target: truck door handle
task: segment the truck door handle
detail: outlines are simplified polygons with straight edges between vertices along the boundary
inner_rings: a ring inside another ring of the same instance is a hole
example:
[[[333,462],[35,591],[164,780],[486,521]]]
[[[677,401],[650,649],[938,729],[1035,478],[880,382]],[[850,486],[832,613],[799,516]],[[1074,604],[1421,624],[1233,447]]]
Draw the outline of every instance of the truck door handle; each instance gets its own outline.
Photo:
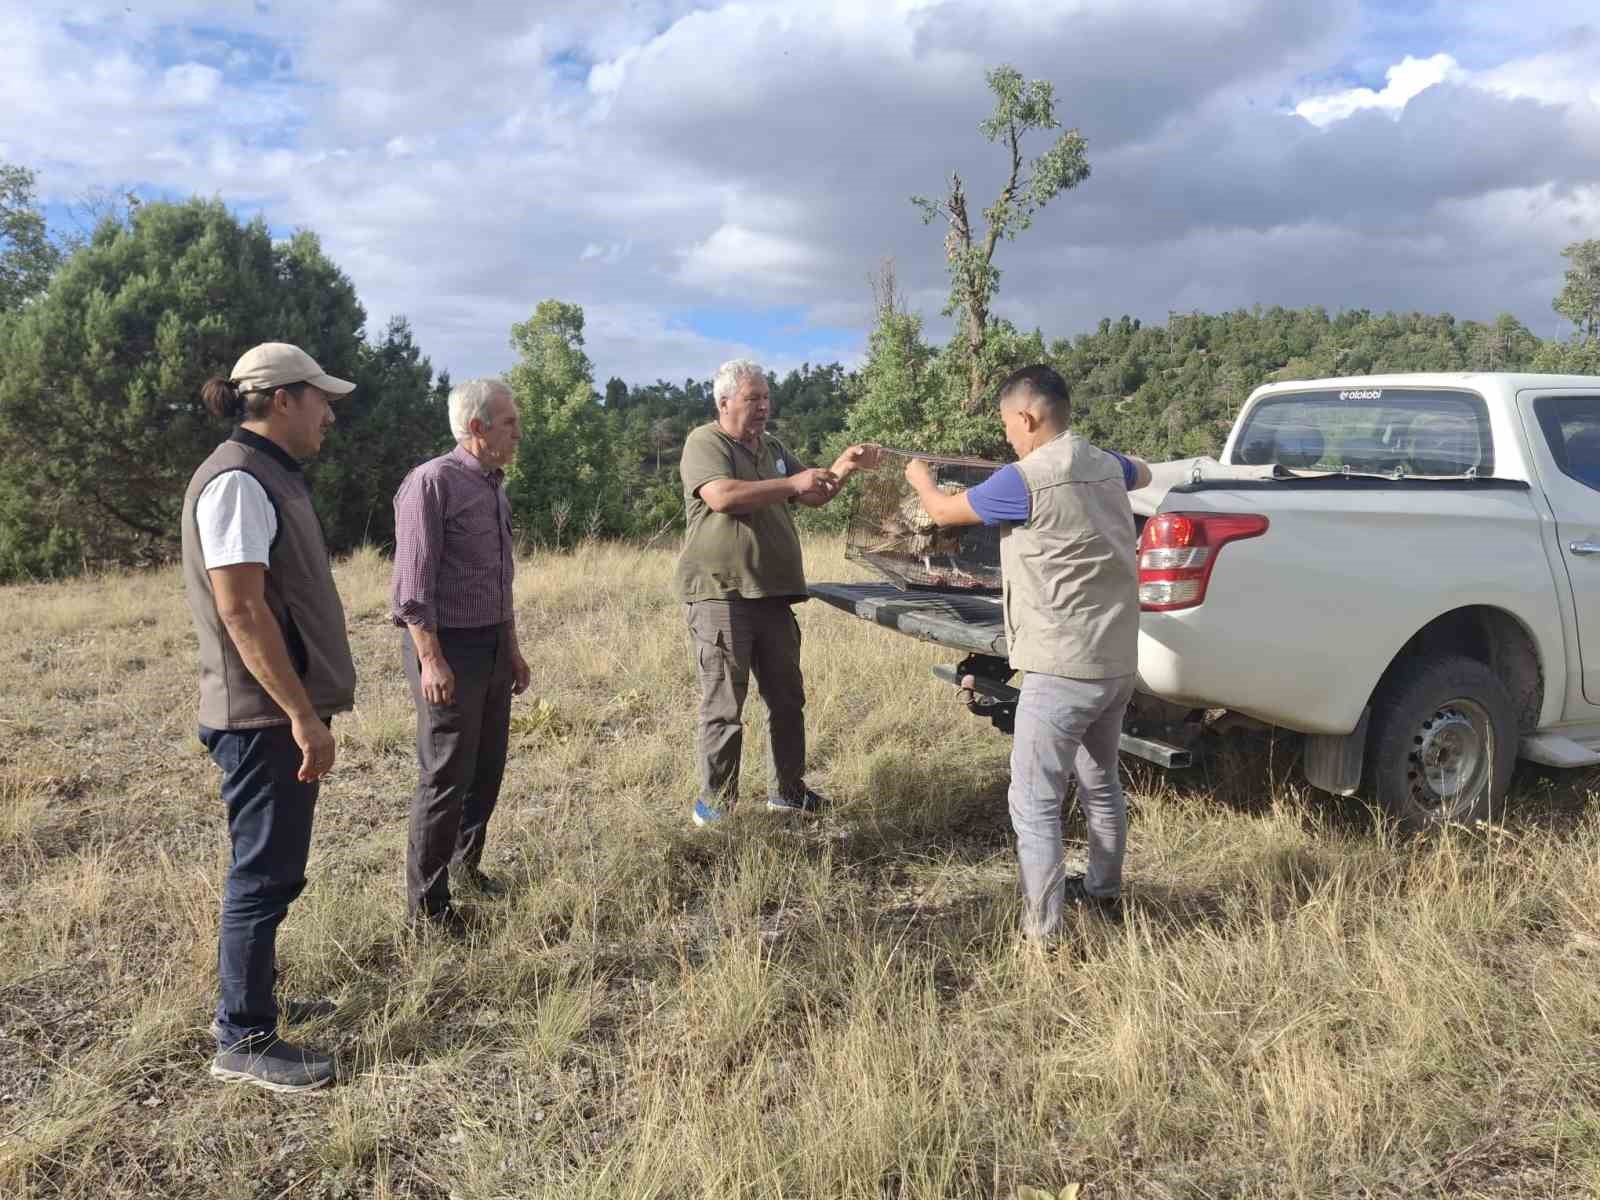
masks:
[[[1572,554],[1579,556],[1583,556],[1595,554],[1600,554],[1600,543],[1589,541],[1576,541],[1569,544],[1569,549]]]

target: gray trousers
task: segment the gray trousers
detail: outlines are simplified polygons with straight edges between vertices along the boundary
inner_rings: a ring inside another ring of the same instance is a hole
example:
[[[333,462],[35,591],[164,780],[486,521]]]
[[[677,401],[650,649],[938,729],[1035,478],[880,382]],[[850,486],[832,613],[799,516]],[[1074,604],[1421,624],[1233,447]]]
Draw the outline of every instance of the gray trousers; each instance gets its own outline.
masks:
[[[409,633],[402,631],[404,667],[416,709],[419,780],[410,811],[406,868],[407,904],[412,915],[437,915],[450,905],[448,870],[452,862],[476,869],[483,853],[488,821],[497,804],[507,755],[514,670],[511,659],[512,641],[509,625],[472,629],[440,629],[437,636],[455,678],[454,699],[447,705],[431,705],[421,694],[419,661]]]
[[[804,770],[806,748],[803,710],[805,699],[800,663],[801,637],[791,604],[782,599],[738,599],[693,601],[684,607],[701,691],[698,740],[701,800],[714,807],[731,806],[737,798],[743,734],[742,713],[752,669],[769,715],[770,794],[794,802],[805,795]]]
[[[1134,675],[1101,680],[1081,680],[1031,672],[1025,675],[1016,714],[1008,800],[1016,842],[1024,904],[1024,929],[1030,936],[1047,937],[1055,932],[1061,920],[1064,886],[1062,808],[1070,778],[1077,777],[1079,801],[1088,829],[1088,863],[1084,889],[1094,896],[1115,896],[1120,890],[1126,835],[1126,807],[1118,773],[1119,742],[1123,717],[1134,688]]]

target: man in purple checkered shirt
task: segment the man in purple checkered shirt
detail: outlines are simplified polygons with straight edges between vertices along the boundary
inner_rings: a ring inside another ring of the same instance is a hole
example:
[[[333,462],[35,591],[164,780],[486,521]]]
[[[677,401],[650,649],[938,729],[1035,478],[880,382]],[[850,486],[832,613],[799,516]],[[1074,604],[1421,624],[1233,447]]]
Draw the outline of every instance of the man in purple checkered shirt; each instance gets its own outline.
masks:
[[[410,471],[395,496],[396,546],[392,589],[392,618],[404,631],[401,654],[417,713],[419,781],[410,812],[406,871],[407,903],[414,926],[461,938],[466,929],[452,904],[451,887],[480,896],[501,895],[505,887],[480,870],[488,822],[498,799],[508,747],[511,698],[528,688],[531,673],[517,643],[512,590],[514,566],[510,510],[503,488],[504,467],[514,458],[521,433],[519,413],[510,389],[500,380],[478,379],[458,385],[449,395],[449,417],[457,448]]]

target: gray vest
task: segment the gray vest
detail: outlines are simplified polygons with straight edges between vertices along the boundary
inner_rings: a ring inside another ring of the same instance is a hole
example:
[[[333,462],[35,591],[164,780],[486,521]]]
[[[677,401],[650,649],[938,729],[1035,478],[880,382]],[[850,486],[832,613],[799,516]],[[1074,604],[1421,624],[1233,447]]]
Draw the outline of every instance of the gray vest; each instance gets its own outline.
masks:
[[[264,579],[266,603],[282,630],[289,656],[317,713],[324,717],[353,708],[355,674],[342,605],[335,586],[319,520],[305,478],[259,448],[237,439],[221,444],[194,473],[185,495],[182,513],[182,560],[187,598],[199,640],[200,674],[199,724],[214,729],[245,729],[288,724],[290,719],[245,666],[218,613],[199,538],[195,509],[201,491],[216,477],[230,470],[245,470],[259,482],[276,508],[278,527]]]
[[[1010,664],[1016,669],[1081,679],[1105,679],[1131,674],[1137,670],[1138,605],[1135,526],[1119,461],[1069,431],[1038,448],[1016,464],[1032,498],[1029,521],[1003,529],[1001,539],[1004,613]]]

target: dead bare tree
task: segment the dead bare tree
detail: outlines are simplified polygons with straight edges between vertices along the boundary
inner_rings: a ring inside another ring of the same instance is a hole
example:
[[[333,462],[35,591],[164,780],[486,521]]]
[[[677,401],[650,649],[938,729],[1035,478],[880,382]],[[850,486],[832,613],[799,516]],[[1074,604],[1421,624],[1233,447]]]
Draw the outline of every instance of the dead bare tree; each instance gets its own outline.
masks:
[[[950,188],[941,201],[912,197],[927,224],[941,217],[948,223],[945,247],[952,288],[944,314],[955,317],[967,360],[968,382],[967,411],[981,408],[990,383],[983,354],[1000,273],[993,262],[998,243],[1029,228],[1034,214],[1060,192],[1077,186],[1090,176],[1085,140],[1075,128],[1064,131],[1047,151],[1026,164],[1021,143],[1029,132],[1061,128],[1053,112],[1053,87],[1047,80],[1027,82],[1013,67],[1002,66],[988,72],[985,80],[997,99],[994,112],[979,127],[989,141],[1003,144],[1009,158],[1008,176],[995,202],[983,211],[984,230],[975,238],[961,174],[952,172]]]

